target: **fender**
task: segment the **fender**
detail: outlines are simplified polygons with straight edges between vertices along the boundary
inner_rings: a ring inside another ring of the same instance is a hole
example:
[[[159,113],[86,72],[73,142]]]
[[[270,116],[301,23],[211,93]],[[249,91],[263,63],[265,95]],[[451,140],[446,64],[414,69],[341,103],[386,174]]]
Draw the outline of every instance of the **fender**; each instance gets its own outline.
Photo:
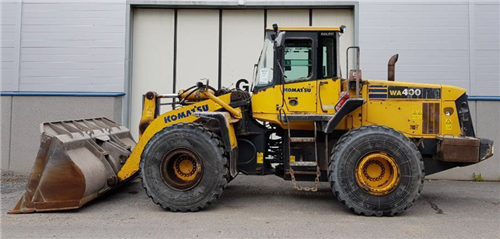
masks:
[[[324,128],[323,132],[327,133],[331,133],[333,130],[344,117],[345,116],[358,108],[364,104],[365,100],[360,98],[352,98],[347,100],[341,108],[328,122]]]
[[[150,122],[144,131],[129,157],[117,175],[119,180],[123,181],[134,175],[139,169],[139,165],[142,157],[142,153],[149,140],[158,132],[164,128],[177,123],[194,122],[200,118],[194,115],[195,112],[214,112],[223,108],[223,106],[210,99],[209,100],[201,101],[194,104],[173,110],[160,115]],[[152,114],[155,107],[153,107],[155,103],[153,99],[149,99],[145,98],[145,100],[151,101],[152,105],[148,107],[149,111],[145,109],[143,114]],[[227,94],[218,97],[221,102],[229,103],[231,94]]]
[[[237,140],[234,128],[232,124],[238,121],[238,118],[236,121],[232,120],[231,115],[227,112],[196,112],[192,114],[201,118],[207,118],[214,119],[218,121],[220,131],[221,131],[220,135],[223,141],[225,147],[228,151],[230,156],[229,165],[231,177],[235,177],[237,174],[237,165],[238,149]]]

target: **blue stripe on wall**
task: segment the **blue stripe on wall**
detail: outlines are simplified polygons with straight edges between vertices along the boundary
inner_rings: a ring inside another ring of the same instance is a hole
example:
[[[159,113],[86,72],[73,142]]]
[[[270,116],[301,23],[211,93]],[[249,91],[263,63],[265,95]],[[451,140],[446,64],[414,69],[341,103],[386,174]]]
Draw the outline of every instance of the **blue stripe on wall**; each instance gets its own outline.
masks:
[[[27,91],[0,91],[0,96],[77,96],[98,97],[107,97],[124,96],[126,92],[41,92],[35,91],[31,92]]]
[[[41,92],[35,91],[31,92],[27,91],[1,91],[0,96],[86,96],[90,97],[95,96],[104,97],[108,96],[111,97],[120,96],[124,96],[126,92]],[[474,101],[500,101],[500,96],[469,96],[468,99]]]
[[[500,101],[500,96],[470,96],[469,95],[468,100],[481,101]]]

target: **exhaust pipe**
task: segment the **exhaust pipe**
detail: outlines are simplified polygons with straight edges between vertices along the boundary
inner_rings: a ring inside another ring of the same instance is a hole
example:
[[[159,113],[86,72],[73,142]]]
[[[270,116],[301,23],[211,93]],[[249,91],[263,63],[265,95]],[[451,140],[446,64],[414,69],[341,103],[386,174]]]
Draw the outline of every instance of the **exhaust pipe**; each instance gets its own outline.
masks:
[[[388,81],[394,81],[395,79],[395,65],[398,59],[398,54],[394,54],[390,59],[388,63]]]

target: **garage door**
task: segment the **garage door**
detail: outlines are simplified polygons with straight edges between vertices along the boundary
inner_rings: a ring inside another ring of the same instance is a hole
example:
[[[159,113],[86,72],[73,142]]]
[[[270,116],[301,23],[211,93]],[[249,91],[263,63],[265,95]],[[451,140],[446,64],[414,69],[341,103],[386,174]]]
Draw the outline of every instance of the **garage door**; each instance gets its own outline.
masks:
[[[203,78],[209,79],[211,85],[217,88],[218,72],[219,33],[219,10],[204,10],[178,9],[177,61],[176,67],[177,69],[177,77],[176,90],[185,89],[194,85]]]
[[[192,86],[202,78],[209,78],[211,86],[218,87],[219,78],[222,86],[232,88],[238,79],[247,79],[251,82],[253,75],[253,66],[257,61],[261,50],[265,26],[270,27],[275,23],[284,26],[334,26],[347,25],[347,32],[341,38],[341,58],[342,70],[345,71],[345,49],[349,46],[354,44],[354,26],[353,11],[349,9],[251,9],[229,9],[225,10],[211,9],[134,9],[133,34],[133,56],[131,92],[131,130],[135,138],[138,134],[138,126],[142,109],[142,95],[151,89],[160,93],[169,93]],[[177,49],[174,48],[174,40],[177,36]],[[165,106],[160,109],[164,112],[169,109]],[[177,11],[177,22],[175,22],[175,11]],[[176,72],[174,90],[174,68]],[[176,59],[174,62],[174,49],[176,52]],[[174,29],[177,23],[177,35]]]
[[[222,10],[222,40],[221,45],[222,49],[221,53],[221,82],[224,87],[235,88],[235,82],[239,79],[246,79],[250,82],[253,76],[253,65],[257,63],[263,43],[264,29],[264,10]]]
[[[174,10],[164,9],[135,9],[134,14],[133,37],[133,61],[131,91],[131,117],[130,119],[131,125],[130,129],[134,138],[138,141],[138,127],[141,116],[142,108],[142,95],[151,90],[157,91],[159,93],[171,93],[173,90],[173,80],[174,24]]]

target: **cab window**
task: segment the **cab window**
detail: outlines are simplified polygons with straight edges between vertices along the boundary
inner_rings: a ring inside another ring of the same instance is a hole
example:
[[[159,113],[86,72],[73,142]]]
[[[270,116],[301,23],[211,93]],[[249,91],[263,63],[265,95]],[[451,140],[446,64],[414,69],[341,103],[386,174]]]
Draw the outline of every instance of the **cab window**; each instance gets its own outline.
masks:
[[[318,68],[319,66],[318,73],[318,79],[332,78],[336,77],[336,65],[337,67],[336,58],[336,51],[335,42],[334,38],[330,36],[331,37],[320,37],[318,43]]]
[[[312,76],[313,69],[312,71],[313,64],[312,57],[312,44],[311,40],[285,40],[284,61],[284,74],[285,82],[299,81],[304,80],[310,79]]]
[[[257,66],[257,72],[255,72],[254,86],[266,86],[272,84],[273,80],[273,71],[274,55],[273,42],[269,34],[267,34],[265,39],[263,48]]]

